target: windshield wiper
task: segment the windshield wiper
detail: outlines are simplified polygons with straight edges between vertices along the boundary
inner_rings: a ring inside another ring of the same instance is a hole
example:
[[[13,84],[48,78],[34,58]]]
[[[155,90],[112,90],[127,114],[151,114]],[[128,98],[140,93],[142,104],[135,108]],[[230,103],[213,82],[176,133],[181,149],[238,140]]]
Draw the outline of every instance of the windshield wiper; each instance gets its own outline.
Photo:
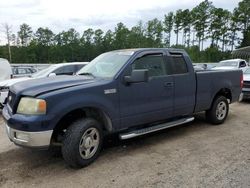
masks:
[[[84,72],[77,75],[83,75],[92,76],[94,79],[95,77],[92,73],[88,72]]]

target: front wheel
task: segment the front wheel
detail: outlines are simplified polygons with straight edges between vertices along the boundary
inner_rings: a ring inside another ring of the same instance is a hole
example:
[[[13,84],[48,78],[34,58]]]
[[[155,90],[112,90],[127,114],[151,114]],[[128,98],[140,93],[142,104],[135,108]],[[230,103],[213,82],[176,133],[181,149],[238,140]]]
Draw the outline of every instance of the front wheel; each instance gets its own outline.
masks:
[[[219,96],[214,100],[212,105],[210,109],[207,111],[206,112],[206,119],[211,123],[216,125],[221,124],[224,122],[227,117],[229,109],[229,106],[227,98],[223,96]]]
[[[81,119],[73,123],[66,131],[63,142],[62,149],[62,153],[63,157],[67,163],[71,166],[75,168],[79,168],[84,167],[88,165],[94,161],[98,156],[100,152],[102,144],[103,136],[103,132],[101,127],[99,123],[95,120],[90,118],[85,118],[87,119]]]

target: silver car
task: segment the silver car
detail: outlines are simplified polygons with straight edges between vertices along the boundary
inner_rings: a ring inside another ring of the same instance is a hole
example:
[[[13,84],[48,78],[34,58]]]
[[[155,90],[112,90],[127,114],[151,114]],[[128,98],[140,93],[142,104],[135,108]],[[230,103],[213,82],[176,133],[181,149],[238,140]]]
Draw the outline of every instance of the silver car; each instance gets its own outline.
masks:
[[[16,66],[12,66],[13,78],[28,77],[29,77],[34,73],[38,71],[36,69],[32,67]]]

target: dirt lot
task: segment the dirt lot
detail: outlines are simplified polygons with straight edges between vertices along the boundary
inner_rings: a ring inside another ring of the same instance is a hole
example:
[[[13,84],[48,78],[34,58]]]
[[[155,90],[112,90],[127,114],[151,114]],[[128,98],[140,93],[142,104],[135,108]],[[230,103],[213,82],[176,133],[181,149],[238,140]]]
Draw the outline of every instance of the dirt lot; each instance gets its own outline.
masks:
[[[88,167],[80,170],[74,170],[69,168],[64,162],[61,156],[53,152],[45,151],[32,151],[27,149],[19,148],[9,141],[5,133],[3,120],[0,116],[0,187],[92,187],[201,187],[250,187],[250,102],[246,103],[239,103],[231,105],[230,113],[227,121],[222,126],[212,126],[206,123],[202,115],[198,115],[195,122],[182,126],[177,127],[160,132],[124,142],[119,141],[116,136],[106,140],[104,149],[97,161]]]

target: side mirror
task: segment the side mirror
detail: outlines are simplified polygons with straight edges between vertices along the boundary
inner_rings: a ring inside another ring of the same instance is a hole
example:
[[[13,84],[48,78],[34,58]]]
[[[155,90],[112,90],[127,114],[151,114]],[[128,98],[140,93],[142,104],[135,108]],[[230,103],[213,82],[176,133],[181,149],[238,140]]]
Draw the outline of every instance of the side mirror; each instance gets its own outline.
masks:
[[[55,73],[51,73],[47,76],[49,77],[53,77],[57,75]]]
[[[137,70],[133,70],[131,74],[131,76],[125,76],[124,79],[126,83],[132,83],[147,82],[148,80],[148,70],[146,69],[141,69]]]

